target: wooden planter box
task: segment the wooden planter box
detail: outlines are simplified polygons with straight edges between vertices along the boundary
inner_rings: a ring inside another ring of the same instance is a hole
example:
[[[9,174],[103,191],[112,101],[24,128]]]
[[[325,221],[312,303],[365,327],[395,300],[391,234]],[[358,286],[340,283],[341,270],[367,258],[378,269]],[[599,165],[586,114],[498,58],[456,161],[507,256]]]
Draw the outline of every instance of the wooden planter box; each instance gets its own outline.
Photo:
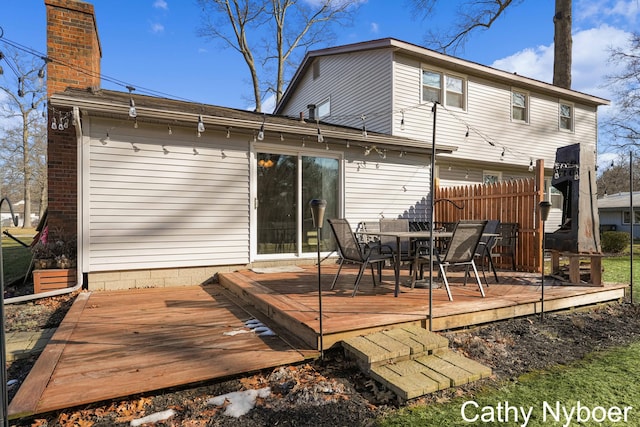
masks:
[[[33,270],[34,294],[44,292],[72,287],[76,285],[76,268],[71,269],[39,269]]]

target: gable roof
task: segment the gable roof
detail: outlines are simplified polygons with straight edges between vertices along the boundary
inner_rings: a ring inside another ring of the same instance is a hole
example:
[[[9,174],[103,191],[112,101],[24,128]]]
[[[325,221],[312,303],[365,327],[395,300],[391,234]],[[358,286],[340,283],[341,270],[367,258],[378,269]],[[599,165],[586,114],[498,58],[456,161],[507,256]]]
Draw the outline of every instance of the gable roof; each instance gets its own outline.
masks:
[[[392,38],[384,38],[375,40],[310,51],[305,56],[293,77],[275,111],[276,113],[280,112],[294,92],[301,80],[313,63],[314,59],[325,56],[361,52],[377,49],[390,49],[417,58],[426,63],[460,73],[481,77],[490,80],[508,84],[536,92],[559,97],[568,101],[572,101],[592,106],[609,105],[610,101],[602,98],[563,88],[537,80],[458,58],[437,52],[433,50]]]
[[[263,130],[267,133],[273,132],[298,137],[309,137],[311,141],[317,137],[319,128],[326,141],[339,140],[382,148],[391,147],[408,152],[421,153],[431,153],[431,146],[419,140],[373,132],[368,132],[365,137],[360,129],[282,116],[177,100],[102,89],[91,89],[85,90],[69,88],[63,92],[52,95],[49,101],[51,106],[59,108],[77,108],[85,115],[123,120],[131,120],[128,114],[130,99],[134,100],[137,113],[136,121],[167,125],[196,127],[200,115],[206,127],[231,130],[235,133],[242,132],[249,134],[255,134],[264,126]],[[436,153],[451,152],[457,150],[455,146],[436,144]]]
[[[611,195],[607,195],[597,200],[598,204],[598,209],[614,209],[629,208],[630,198],[629,192],[624,192]],[[640,192],[633,192],[633,204],[634,208],[640,207]]]

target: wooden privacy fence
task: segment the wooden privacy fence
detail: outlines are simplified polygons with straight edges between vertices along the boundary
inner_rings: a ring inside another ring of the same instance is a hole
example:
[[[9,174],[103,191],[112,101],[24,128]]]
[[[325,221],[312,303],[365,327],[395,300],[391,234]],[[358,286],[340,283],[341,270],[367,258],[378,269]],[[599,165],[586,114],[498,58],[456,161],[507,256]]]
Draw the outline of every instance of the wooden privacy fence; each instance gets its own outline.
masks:
[[[537,213],[538,205],[542,195],[541,186],[536,184],[543,179],[536,175],[536,179],[527,179],[508,181],[491,184],[463,186],[444,188],[436,188],[434,196],[434,223],[455,222],[462,220],[497,220],[508,223],[517,223],[519,227],[516,255],[516,269],[520,271],[535,272],[541,272],[542,258],[542,244],[540,232],[542,224]],[[504,268],[511,268],[511,259],[504,258],[497,258],[497,265]]]

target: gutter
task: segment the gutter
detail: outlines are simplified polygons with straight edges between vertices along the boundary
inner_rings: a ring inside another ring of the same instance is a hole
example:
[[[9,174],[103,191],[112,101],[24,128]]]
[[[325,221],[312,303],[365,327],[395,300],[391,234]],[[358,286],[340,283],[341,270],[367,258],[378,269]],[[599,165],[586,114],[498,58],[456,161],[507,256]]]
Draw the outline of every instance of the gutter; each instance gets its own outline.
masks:
[[[44,298],[62,295],[72,293],[82,288],[82,283],[79,282],[76,286],[68,288],[61,289],[35,294],[27,295],[16,297],[8,298],[4,300],[4,305],[26,302]]]

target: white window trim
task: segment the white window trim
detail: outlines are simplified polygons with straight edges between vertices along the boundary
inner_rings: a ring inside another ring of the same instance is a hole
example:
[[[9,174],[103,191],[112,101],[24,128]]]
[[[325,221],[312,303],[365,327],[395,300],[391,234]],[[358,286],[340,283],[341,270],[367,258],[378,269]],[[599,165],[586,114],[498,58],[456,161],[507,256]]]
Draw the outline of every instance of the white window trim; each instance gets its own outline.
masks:
[[[422,73],[425,71],[440,74],[440,103],[447,108],[459,111],[464,111],[465,113],[468,109],[468,80],[467,76],[455,73],[451,73],[439,68],[426,65],[423,64],[420,69],[420,103],[427,103],[424,99],[423,93],[424,87]],[[462,101],[463,107],[461,108],[447,105],[447,90],[446,86],[448,77],[453,77],[462,80]]]
[[[528,124],[530,123],[530,112],[531,108],[530,95],[529,91],[523,90],[512,86],[509,96],[510,104],[509,112],[510,110],[510,118],[511,122],[515,123]],[[513,99],[513,93],[520,93],[525,95],[525,119],[523,120],[514,119],[513,112],[513,106],[514,108]]]
[[[627,209],[622,211],[621,216],[622,214],[622,224],[625,225],[629,225],[631,224],[630,220],[631,218],[629,209]],[[634,206],[633,210],[635,214],[634,217],[634,225],[640,224],[640,209]],[[627,217],[629,218],[624,218]]]
[[[575,133],[575,104],[571,102],[560,100],[558,104],[558,129],[563,132],[571,133]],[[570,125],[570,129],[566,129],[561,127],[561,109],[562,105],[568,105],[571,109]]]

